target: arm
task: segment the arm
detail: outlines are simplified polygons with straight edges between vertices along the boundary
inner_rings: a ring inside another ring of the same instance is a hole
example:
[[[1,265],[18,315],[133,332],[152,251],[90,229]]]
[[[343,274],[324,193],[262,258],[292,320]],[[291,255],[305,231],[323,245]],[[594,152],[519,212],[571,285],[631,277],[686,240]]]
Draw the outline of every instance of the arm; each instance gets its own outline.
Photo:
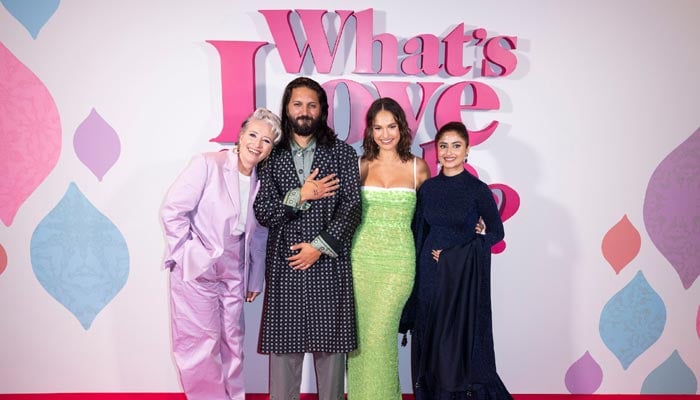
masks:
[[[429,227],[424,218],[422,205],[423,203],[420,189],[417,194],[417,201],[414,216],[412,221],[411,228],[413,233],[415,249],[416,268],[418,268],[423,242],[428,233]],[[416,315],[416,306],[419,274],[415,273],[414,282],[411,293],[404,306],[400,320],[399,327],[399,332],[404,334],[414,328]],[[402,340],[402,346],[406,345]]]
[[[259,225],[258,224],[250,241],[251,250],[250,251],[250,265],[248,273],[247,290],[246,298],[249,302],[253,301],[262,290],[263,286],[264,278],[266,255],[266,246],[268,234],[268,229]]]
[[[207,168],[206,161],[203,155],[199,155],[192,158],[189,164],[172,185],[167,194],[161,209],[161,218],[164,228],[167,244],[167,251],[164,266],[171,269],[177,264],[182,265],[183,244],[191,237],[191,223],[190,212],[196,208],[201,198],[207,179]]]
[[[412,221],[411,228],[413,233],[416,256],[416,260],[419,260],[420,255],[424,239],[427,237],[429,227],[424,217],[423,208],[424,201],[422,199],[422,192],[418,189],[417,196],[416,207]]]
[[[431,173],[429,168],[425,160],[421,158],[417,158],[417,176],[416,189],[419,189],[423,182],[424,182],[431,177]]]
[[[298,218],[299,210],[296,210],[292,207],[284,205],[281,197],[278,192],[274,181],[273,170],[273,159],[264,166],[258,168],[258,175],[261,185],[253,205],[255,217],[262,226],[269,228],[280,226],[292,219]],[[278,157],[274,149],[270,158]]]
[[[349,249],[356,229],[362,219],[362,208],[360,194],[360,184],[359,171],[356,152],[352,147],[344,143],[337,143],[339,168],[338,175],[340,184],[336,194],[338,201],[336,209],[332,219],[326,228],[317,235],[337,254],[341,254],[345,250]]]
[[[486,184],[481,183],[478,188],[476,199],[477,207],[477,211],[479,215],[483,220],[487,228],[486,232],[483,236],[485,243],[489,248],[499,242],[504,238],[504,230],[501,218],[491,191]]]
[[[336,144],[333,155],[338,162],[338,179],[329,181],[327,187],[324,183],[322,193],[328,186],[337,198],[333,217],[328,223],[325,229],[321,230],[310,243],[297,243],[291,249],[299,252],[288,258],[289,265],[296,270],[304,270],[310,267],[324,254],[329,257],[335,258],[345,250],[349,250],[355,230],[359,224],[362,215],[359,184],[359,171],[356,153],[352,147],[341,142]]]
[[[281,194],[276,185],[273,172],[274,167],[271,163],[266,166],[258,169],[258,174],[261,185],[255,200],[253,207],[256,218],[261,225],[268,227],[273,227],[281,225],[300,216],[302,212],[310,208],[313,201],[323,198],[333,196],[338,187],[334,173],[317,180],[318,168],[312,171],[304,184]]]

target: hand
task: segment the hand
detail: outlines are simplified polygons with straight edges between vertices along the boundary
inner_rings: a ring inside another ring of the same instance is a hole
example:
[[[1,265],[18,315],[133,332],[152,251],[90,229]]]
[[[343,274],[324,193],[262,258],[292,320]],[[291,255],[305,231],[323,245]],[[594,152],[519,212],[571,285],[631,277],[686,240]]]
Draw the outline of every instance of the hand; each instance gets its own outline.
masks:
[[[480,217],[475,227],[475,232],[478,234],[484,235],[486,230],[485,224],[482,218]]]
[[[319,172],[319,168],[315,168],[305,181],[301,189],[300,203],[310,200],[317,200],[326,197],[334,196],[336,190],[339,188],[339,179],[337,179],[335,173],[330,174],[320,179],[316,179]]]
[[[296,270],[305,270],[311,267],[321,256],[321,252],[308,243],[302,242],[304,243],[299,243],[290,247],[291,251],[299,251],[298,253],[288,258],[289,266]]]
[[[246,297],[246,302],[253,302],[260,293],[261,292],[252,292],[248,291]]]
[[[432,250],[431,252],[433,259],[437,262],[439,261],[439,257],[442,251],[442,249],[438,250]]]

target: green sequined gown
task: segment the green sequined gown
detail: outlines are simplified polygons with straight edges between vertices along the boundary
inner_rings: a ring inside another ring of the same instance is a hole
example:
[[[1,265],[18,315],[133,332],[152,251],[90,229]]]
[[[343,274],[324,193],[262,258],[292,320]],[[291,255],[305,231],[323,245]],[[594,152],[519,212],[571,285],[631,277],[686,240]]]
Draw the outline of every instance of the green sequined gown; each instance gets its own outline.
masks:
[[[358,349],[348,355],[348,400],[400,400],[401,396],[398,373],[398,326],[403,307],[412,290],[415,271],[415,254],[411,224],[416,203],[416,190],[405,188],[362,187],[361,193],[363,208],[362,222],[355,234],[351,254],[353,279],[356,307],[358,338]]]

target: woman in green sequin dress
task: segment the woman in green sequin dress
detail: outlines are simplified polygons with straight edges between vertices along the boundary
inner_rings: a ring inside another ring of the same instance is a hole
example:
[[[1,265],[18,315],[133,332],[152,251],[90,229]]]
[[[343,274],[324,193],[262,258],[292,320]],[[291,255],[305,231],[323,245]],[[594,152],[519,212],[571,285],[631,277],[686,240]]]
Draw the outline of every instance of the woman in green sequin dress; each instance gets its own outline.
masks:
[[[366,115],[366,125],[363,146],[364,154],[360,160],[361,190],[363,209],[362,222],[355,234],[351,254],[356,306],[358,337],[358,349],[348,355],[348,400],[401,400],[401,392],[398,374],[398,349],[397,340],[399,320],[405,303],[411,292],[415,273],[415,252],[411,224],[416,203],[416,189],[431,175],[425,161],[412,155],[410,151],[412,137],[404,112],[398,103],[390,98],[381,98],[373,102]]]

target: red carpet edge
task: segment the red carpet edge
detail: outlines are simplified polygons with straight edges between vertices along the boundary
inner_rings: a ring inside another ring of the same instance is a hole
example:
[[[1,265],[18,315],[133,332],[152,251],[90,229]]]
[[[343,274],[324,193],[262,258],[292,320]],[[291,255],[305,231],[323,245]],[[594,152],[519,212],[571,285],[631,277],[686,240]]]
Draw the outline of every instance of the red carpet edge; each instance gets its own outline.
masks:
[[[184,393],[30,393],[22,394],[16,393],[14,394],[0,394],[0,400],[133,400],[186,400]],[[609,394],[576,395],[566,394],[513,394],[514,400],[632,400],[690,400],[700,399],[700,395],[671,395],[667,394],[661,395]],[[268,394],[248,394],[245,400],[268,400]],[[317,396],[313,394],[302,394],[300,400],[317,400]],[[403,400],[413,400],[413,395],[403,394]]]

